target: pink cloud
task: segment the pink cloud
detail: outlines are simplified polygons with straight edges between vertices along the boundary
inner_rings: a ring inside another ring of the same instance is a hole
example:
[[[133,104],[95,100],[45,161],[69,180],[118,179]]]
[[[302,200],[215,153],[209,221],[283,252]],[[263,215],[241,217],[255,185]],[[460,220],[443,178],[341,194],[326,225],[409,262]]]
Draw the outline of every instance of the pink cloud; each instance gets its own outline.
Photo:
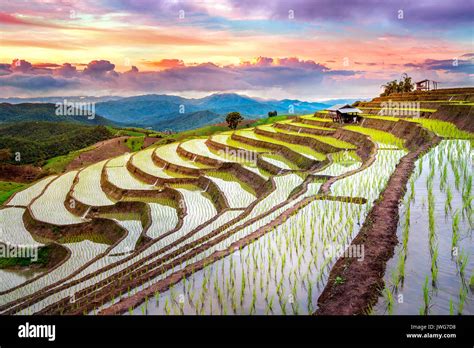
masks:
[[[112,73],[116,66],[109,61],[105,60],[94,60],[89,63],[85,69],[84,68],[83,74],[93,76],[100,77],[98,76],[103,76],[107,73]]]
[[[10,69],[14,72],[20,72],[25,73],[32,70],[32,65],[31,63],[24,60],[16,59],[14,59],[10,67]]]
[[[67,77],[67,78],[75,76],[77,71],[75,66],[74,66],[69,63],[64,63],[63,65],[53,71],[53,74],[58,76]]]
[[[179,59],[164,59],[157,61],[147,62],[145,63],[146,65],[161,69],[166,69],[173,68],[184,67],[185,65],[183,61]]]

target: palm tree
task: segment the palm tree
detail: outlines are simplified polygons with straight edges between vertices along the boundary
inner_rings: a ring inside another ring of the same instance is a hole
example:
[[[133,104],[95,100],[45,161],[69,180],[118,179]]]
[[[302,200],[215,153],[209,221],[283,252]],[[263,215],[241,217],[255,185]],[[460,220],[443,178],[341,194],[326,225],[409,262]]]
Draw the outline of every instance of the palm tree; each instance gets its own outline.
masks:
[[[402,86],[402,90],[401,92],[407,93],[411,92],[414,88],[414,84],[412,82],[412,78],[410,77],[405,73],[402,76],[403,82]]]

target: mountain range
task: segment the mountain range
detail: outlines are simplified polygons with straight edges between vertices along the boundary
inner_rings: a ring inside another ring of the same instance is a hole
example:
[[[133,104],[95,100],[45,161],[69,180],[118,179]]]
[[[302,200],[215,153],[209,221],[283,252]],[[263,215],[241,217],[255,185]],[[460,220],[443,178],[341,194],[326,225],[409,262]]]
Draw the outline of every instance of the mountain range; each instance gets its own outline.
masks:
[[[211,124],[223,122],[227,113],[238,110],[246,119],[255,119],[267,117],[268,111],[276,111],[280,114],[309,114],[338,103],[352,103],[357,99],[347,99],[331,100],[320,102],[309,102],[292,99],[274,100],[264,100],[234,93],[217,93],[201,98],[186,98],[178,96],[153,94],[129,97],[76,97],[72,96],[64,97],[25,98],[9,98],[0,100],[13,105],[18,102],[41,103],[53,103],[60,102],[65,99],[69,102],[94,102],[97,115],[94,124],[107,124],[107,121],[116,125],[142,127],[161,130],[181,131],[200,127]],[[5,111],[14,108],[14,106],[6,107],[5,104],[0,104],[0,121],[7,122],[4,115]],[[51,121],[49,115],[46,120]],[[19,104],[23,105],[33,105],[31,104]]]

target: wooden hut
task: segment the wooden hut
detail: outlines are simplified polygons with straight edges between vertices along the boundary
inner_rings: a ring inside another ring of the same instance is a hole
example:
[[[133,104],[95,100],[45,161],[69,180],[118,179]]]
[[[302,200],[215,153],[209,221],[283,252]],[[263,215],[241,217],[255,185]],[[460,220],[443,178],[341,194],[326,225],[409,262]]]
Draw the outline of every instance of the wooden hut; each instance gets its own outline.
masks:
[[[426,79],[415,83],[416,85],[416,91],[423,91],[436,90],[437,88],[438,82],[436,81]]]
[[[332,118],[333,122],[342,123],[359,123],[361,119],[359,114],[363,112],[359,108],[353,107],[348,104],[337,104],[327,109],[329,116]]]

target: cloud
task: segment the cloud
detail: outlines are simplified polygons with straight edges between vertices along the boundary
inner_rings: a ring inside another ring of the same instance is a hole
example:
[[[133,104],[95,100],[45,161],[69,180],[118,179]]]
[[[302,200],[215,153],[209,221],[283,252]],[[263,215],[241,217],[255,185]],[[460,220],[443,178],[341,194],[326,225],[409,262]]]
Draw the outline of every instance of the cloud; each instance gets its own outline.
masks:
[[[72,77],[76,75],[77,71],[76,67],[72,65],[69,63],[64,63],[63,65],[53,71],[53,74],[59,76],[65,77],[68,78]]]
[[[94,95],[108,93],[113,93],[125,95],[149,93],[221,92],[248,91],[263,95],[269,91],[273,91],[279,95],[285,93],[294,97],[310,95],[317,93],[339,93],[350,88],[359,92],[358,83],[365,81],[364,91],[370,89],[369,82],[376,83],[372,87],[377,94],[381,82],[368,78],[362,79],[366,71],[332,69],[313,60],[294,57],[279,57],[275,58],[261,56],[249,61],[244,61],[240,64],[221,66],[211,62],[188,65],[180,59],[165,59],[152,63],[157,70],[143,72],[133,65],[128,72],[115,72],[115,65],[107,60],[93,60],[81,70],[71,63],[65,63],[59,66],[47,63],[41,63],[39,68],[24,60],[16,60],[11,64],[0,64],[0,95],[17,95],[23,92],[40,96],[50,92],[86,94]],[[452,60],[442,60],[428,59],[420,63],[406,63],[405,68],[412,68],[413,77],[442,75],[446,73],[457,72],[461,74],[451,74],[452,78],[443,77],[445,82],[464,84],[472,73],[472,63],[467,59],[460,59],[457,66],[453,66]],[[393,72],[387,71],[375,77],[381,81],[389,80]]]
[[[441,60],[431,59],[427,59],[421,63],[409,63],[405,64],[405,67],[427,70],[434,70],[447,72],[452,73],[459,73],[474,74],[474,65],[472,60],[465,60],[456,58],[456,59]],[[463,58],[467,55],[462,55]]]
[[[289,10],[293,11],[294,20],[315,22],[330,21],[345,21],[364,22],[377,17],[379,24],[385,20],[390,20],[401,25],[410,24],[423,24],[432,25],[449,23],[455,25],[470,24],[474,15],[474,7],[470,1],[460,0],[452,0],[448,2],[439,2],[428,0],[399,0],[395,2],[391,2],[376,0],[353,1],[341,0],[296,0],[292,1],[282,0],[230,0],[231,10],[228,15],[234,18],[244,18],[257,13],[268,19],[277,19],[288,20]],[[403,11],[403,20],[399,20],[399,10]]]
[[[14,72],[20,72],[25,73],[31,70],[32,70],[32,65],[31,63],[24,60],[16,59],[14,59],[10,67],[10,69]]]
[[[145,62],[146,65],[161,69],[167,69],[171,68],[184,67],[185,65],[183,61],[179,59],[164,59],[157,61]]]
[[[61,90],[66,87],[70,87],[77,86],[78,81],[72,79],[68,79],[55,77],[48,75],[32,75],[28,74],[14,73],[15,74],[0,76],[0,85],[7,87],[13,87],[17,89],[23,89],[33,91],[56,90]]]
[[[95,77],[102,77],[106,75],[107,73],[112,74],[113,74],[115,67],[116,66],[109,61],[107,60],[94,60],[89,63],[85,69],[84,68],[83,74]]]

